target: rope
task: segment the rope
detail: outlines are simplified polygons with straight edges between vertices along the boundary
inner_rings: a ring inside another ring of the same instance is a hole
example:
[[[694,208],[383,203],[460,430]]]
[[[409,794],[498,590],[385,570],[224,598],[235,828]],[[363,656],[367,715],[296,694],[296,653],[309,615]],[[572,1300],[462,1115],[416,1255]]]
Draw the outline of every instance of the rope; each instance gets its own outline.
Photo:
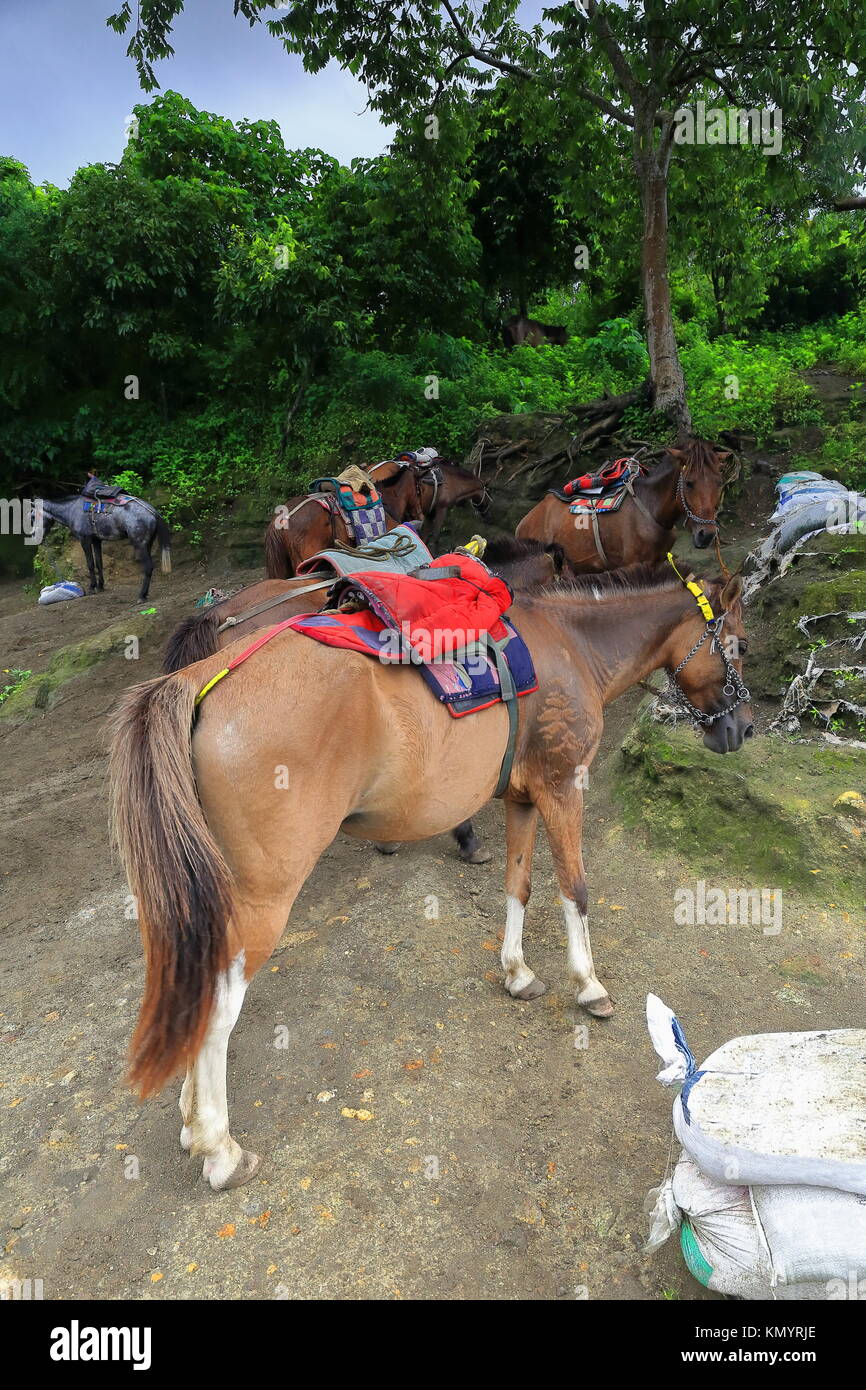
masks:
[[[394,544],[386,549],[379,545],[372,543],[366,546],[357,546],[346,543],[336,539],[332,548],[340,552],[355,555],[367,560],[386,563],[392,558],[407,558],[415,552],[415,544],[409,537],[402,535],[395,539]]]

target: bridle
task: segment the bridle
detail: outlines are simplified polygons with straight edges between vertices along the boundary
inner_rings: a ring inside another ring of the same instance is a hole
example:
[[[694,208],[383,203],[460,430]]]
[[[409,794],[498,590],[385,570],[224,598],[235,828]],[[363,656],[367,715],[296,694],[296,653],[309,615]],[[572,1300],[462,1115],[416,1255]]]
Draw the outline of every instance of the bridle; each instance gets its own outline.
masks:
[[[718,533],[718,521],[714,518],[703,518],[696,515],[689,507],[685,494],[685,475],[681,468],[676,491],[676,497],[687,519],[692,522],[704,526],[712,526]]]
[[[712,608],[701,586],[693,578],[685,579],[678,570],[669,551],[667,559],[683,584],[694,597],[706,622],[704,632],[688,653],[673,671],[668,673],[669,685],[666,693],[675,705],[698,726],[707,728],[751,699],[750,693],[720,642],[720,636],[727,614],[727,610],[714,616]],[[691,702],[675,679],[688,663],[697,653],[709,638],[712,643],[711,650],[719,653],[724,666],[726,678],[722,693],[726,698],[737,697],[725,707],[714,714],[709,714],[699,709]]]

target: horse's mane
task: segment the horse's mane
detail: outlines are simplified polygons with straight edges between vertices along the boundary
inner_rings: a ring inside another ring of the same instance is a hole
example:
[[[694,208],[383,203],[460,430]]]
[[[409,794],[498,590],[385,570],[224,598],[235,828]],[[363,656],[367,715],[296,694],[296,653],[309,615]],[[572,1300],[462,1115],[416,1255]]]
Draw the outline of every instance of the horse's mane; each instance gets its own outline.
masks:
[[[707,441],[693,436],[688,442],[684,450],[685,457],[682,464],[682,471],[685,476],[704,471],[709,471],[718,477],[721,469],[714,446]]]
[[[610,571],[560,578],[532,596],[520,595],[521,603],[555,598],[581,599],[595,602],[670,590],[680,587],[681,582],[670,566],[664,562],[642,562]],[[704,584],[715,582],[704,580]]]

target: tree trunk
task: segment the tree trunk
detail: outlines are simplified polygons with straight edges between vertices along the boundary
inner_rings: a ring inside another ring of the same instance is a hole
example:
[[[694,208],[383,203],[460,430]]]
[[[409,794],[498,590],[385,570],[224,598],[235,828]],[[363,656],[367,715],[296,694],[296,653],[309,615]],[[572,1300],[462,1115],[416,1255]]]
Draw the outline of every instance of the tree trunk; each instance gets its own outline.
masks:
[[[654,393],[654,409],[668,417],[677,429],[677,442],[684,443],[691,430],[691,419],[686,400],[685,383],[674,332],[668,273],[668,237],[667,184],[672,142],[672,126],[664,125],[657,142],[654,135],[654,109],[636,110],[634,149],[634,161],[640,189],[643,218],[643,230],[641,263],[647,339]]]
[[[711,274],[711,281],[713,290],[717,324],[717,330],[720,335],[726,335],[729,330],[726,313],[726,304],[727,278],[723,279],[717,271],[713,270]]]

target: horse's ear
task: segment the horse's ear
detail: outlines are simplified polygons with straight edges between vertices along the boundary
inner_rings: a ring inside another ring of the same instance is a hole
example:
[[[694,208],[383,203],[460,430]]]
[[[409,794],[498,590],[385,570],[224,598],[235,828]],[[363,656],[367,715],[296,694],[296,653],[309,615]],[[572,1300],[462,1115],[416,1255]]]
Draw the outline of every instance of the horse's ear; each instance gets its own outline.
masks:
[[[676,460],[683,460],[686,456],[686,451],[682,449],[673,447],[668,447],[666,452]]]
[[[731,450],[724,450],[722,451],[716,450],[716,456],[719,461],[723,463],[730,458],[734,456]]]
[[[721,604],[725,610],[729,609],[741,599],[743,588],[743,580],[741,574],[737,573],[730,576],[721,592]]]
[[[545,546],[545,550],[551,558],[555,576],[560,578],[563,573],[565,562],[565,552],[562,546],[557,543],[551,543]]]

